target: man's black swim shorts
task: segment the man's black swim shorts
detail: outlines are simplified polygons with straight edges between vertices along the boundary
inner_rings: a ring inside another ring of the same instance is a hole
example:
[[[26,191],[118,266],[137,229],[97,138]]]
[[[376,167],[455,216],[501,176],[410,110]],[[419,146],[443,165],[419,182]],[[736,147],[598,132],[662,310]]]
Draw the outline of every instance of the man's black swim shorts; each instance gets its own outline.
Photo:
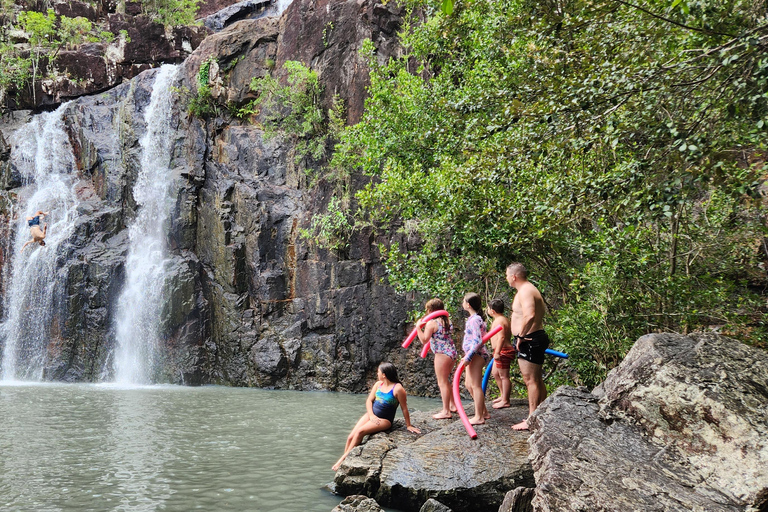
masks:
[[[544,330],[539,330],[522,337],[519,337],[518,358],[528,361],[535,364],[542,365],[544,361],[545,351],[549,346],[549,340],[548,336]]]

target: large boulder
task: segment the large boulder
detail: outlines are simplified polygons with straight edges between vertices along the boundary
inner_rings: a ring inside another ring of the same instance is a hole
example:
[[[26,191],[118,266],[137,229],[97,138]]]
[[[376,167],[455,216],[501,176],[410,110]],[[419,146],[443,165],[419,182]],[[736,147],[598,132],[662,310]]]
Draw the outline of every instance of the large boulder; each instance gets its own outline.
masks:
[[[334,480],[335,491],[341,494],[363,494],[374,497],[381,505],[408,511],[419,511],[430,498],[455,511],[497,511],[507,492],[518,487],[534,487],[533,474],[527,458],[527,433],[511,431],[510,426],[527,415],[527,402],[518,399],[509,409],[492,410],[492,418],[476,428],[479,437],[475,440],[470,439],[460,421],[433,420],[428,413],[417,412],[412,414],[412,422],[422,430],[421,435],[413,435],[405,429],[402,420],[396,420],[392,430],[372,436],[366,443],[354,449],[341,466]]]
[[[634,510],[763,511],[768,507],[768,390],[768,354],[730,339],[712,334],[654,334],[640,338],[624,360],[592,394],[583,389],[561,388],[540,407],[532,417],[531,457],[537,484],[532,504],[535,511]]]

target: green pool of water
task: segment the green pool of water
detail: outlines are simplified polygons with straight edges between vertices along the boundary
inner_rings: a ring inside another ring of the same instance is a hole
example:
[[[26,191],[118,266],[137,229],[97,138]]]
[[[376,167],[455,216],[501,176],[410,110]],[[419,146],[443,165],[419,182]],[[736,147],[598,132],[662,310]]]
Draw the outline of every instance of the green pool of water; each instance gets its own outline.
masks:
[[[329,468],[343,451],[347,433],[364,412],[365,395],[316,392],[273,391],[237,388],[156,386],[137,388],[120,388],[108,385],[0,384],[0,511],[242,511],[275,512],[331,511],[342,499],[322,489],[335,475]],[[409,404],[411,410],[438,410],[438,400],[410,397]]]

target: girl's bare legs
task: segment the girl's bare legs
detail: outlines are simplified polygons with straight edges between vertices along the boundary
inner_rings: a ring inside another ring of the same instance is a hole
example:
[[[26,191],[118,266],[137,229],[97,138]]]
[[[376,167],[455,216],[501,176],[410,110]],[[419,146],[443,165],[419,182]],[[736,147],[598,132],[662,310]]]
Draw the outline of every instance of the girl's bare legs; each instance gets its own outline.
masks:
[[[484,359],[477,354],[471,361],[468,370],[467,379],[472,388],[468,387],[473,398],[475,409],[475,415],[469,420],[471,425],[476,425],[483,424],[490,416],[486,408],[485,401],[485,396],[482,389],[482,382]]]
[[[433,419],[450,419],[452,416],[450,411],[454,410],[452,394],[450,383],[450,375],[454,364],[454,360],[445,354],[436,353],[434,360],[434,367],[441,395],[442,403],[442,408],[438,413],[433,415]]]
[[[362,443],[363,438],[367,435],[386,430],[391,427],[391,422],[385,419],[377,418],[378,421],[370,421],[366,413],[358,422],[348,437],[344,453],[341,457],[332,467],[332,471],[337,471],[351,450]]]

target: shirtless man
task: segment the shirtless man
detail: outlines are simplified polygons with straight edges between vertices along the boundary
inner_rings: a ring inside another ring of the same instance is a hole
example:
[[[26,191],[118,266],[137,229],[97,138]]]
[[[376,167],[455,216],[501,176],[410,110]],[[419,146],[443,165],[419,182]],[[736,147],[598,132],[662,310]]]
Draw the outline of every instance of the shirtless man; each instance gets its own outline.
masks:
[[[26,217],[29,226],[32,239],[26,242],[22,248],[22,252],[26,247],[28,245],[34,243],[38,243],[42,246],[45,246],[44,238],[46,237],[47,231],[47,224],[44,224],[43,229],[40,229],[40,218],[48,215],[47,212],[39,211],[33,216]]]
[[[518,362],[524,382],[527,388],[529,405],[529,417],[546,397],[546,389],[543,379],[542,368],[545,352],[549,345],[549,339],[543,328],[543,319],[545,312],[545,306],[542,296],[536,287],[527,280],[527,271],[521,263],[511,263],[506,270],[506,279],[510,286],[517,290],[513,301],[510,321],[511,331],[516,339],[516,346],[518,353]],[[515,430],[529,430],[527,418],[511,428]]]
[[[491,342],[493,350],[494,366],[492,373],[496,381],[500,391],[500,397],[492,402],[492,408],[497,409],[510,407],[510,403],[511,383],[509,373],[511,362],[514,360],[516,351],[511,342],[511,335],[510,322],[503,314],[505,309],[504,302],[498,299],[495,299],[491,301],[487,310],[488,315],[493,319],[491,329],[501,326],[502,330],[491,338]]]

